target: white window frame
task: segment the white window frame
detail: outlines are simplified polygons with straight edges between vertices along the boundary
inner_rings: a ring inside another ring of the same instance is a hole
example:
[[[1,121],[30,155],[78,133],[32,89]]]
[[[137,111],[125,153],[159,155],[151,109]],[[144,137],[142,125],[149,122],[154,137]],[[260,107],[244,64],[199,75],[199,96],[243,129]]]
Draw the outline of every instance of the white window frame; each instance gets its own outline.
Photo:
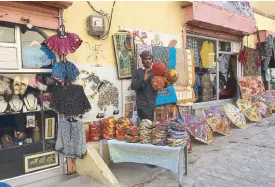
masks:
[[[52,71],[52,69],[27,69],[23,68],[22,55],[21,35],[20,26],[16,24],[15,25],[15,43],[12,43],[0,42],[0,47],[14,48],[16,49],[17,65],[17,69],[1,69],[1,66],[0,68],[0,72],[1,74],[10,73],[8,74],[15,73],[51,73]]]
[[[241,63],[239,63],[238,58],[238,53],[232,52],[219,51],[219,43],[220,41],[225,42],[230,42],[231,45],[230,46],[232,51],[232,43],[237,41],[230,40],[220,39],[212,37],[208,37],[208,36],[194,34],[186,33],[187,38],[188,37],[192,37],[202,39],[211,40],[216,42],[216,53],[215,58],[216,62],[218,61],[219,54],[223,54],[236,55],[237,57],[237,78],[242,77],[243,75],[243,67]],[[196,109],[203,108],[207,106],[214,106],[221,105],[225,103],[234,103],[236,100],[236,98],[226,99],[220,100],[219,97],[219,76],[216,76],[216,100],[204,102],[194,103],[192,105],[192,109]],[[216,69],[217,67],[216,72],[219,72],[219,64],[220,63],[216,63]],[[239,97],[240,93],[240,91],[238,87],[237,88],[237,97]]]

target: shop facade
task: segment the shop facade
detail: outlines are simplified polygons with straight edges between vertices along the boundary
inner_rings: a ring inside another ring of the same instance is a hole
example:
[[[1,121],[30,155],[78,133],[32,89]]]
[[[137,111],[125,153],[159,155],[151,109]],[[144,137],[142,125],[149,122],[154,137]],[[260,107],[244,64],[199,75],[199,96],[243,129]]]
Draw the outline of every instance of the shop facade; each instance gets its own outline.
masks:
[[[54,33],[54,30],[59,28],[60,22],[59,16],[62,15],[63,10],[72,4],[71,2],[0,2],[1,17],[0,21],[1,33],[0,45],[1,51],[1,63],[0,67],[1,81],[1,119],[0,132],[1,140],[0,155],[1,159],[0,168],[0,181],[6,182],[12,186],[19,186],[28,184],[37,181],[60,175],[64,173],[63,165],[64,159],[62,155],[55,151],[56,132],[57,128],[58,114],[50,109],[47,100],[48,94],[45,87],[45,78],[50,76],[53,67],[58,58],[42,43],[50,36],[46,33]]]

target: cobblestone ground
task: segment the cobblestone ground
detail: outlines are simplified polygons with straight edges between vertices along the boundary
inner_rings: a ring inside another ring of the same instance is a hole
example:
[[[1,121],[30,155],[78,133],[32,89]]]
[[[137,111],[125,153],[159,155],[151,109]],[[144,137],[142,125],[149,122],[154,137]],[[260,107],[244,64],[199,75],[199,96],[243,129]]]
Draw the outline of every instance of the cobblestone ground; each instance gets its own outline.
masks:
[[[259,124],[251,124],[243,129],[233,129],[233,132],[229,135],[225,137],[217,136],[214,142],[208,145],[200,145],[194,148],[192,153],[188,155],[188,174],[184,179],[184,187],[264,187],[275,187],[275,128],[274,124],[275,118],[266,119]],[[171,172],[165,170],[155,177],[143,183],[135,185],[135,187],[178,187],[177,177]]]

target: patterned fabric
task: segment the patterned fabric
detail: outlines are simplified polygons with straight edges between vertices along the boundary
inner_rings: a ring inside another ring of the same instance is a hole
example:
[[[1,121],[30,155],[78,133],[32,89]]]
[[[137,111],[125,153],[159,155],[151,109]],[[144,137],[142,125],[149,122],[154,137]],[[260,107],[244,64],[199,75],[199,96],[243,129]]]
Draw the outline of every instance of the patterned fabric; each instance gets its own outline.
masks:
[[[132,123],[130,119],[126,117],[121,117],[117,120],[116,129],[116,140],[122,141],[126,140],[126,133],[132,125]]]
[[[143,51],[148,50],[152,52],[152,46],[150,45],[140,44],[136,44],[136,49],[135,47],[136,52],[135,50],[136,63],[135,65],[136,69],[142,68],[144,69],[142,62],[142,60],[140,56],[140,55]]]
[[[261,76],[249,76],[245,77],[240,77],[238,81],[239,83],[242,99],[246,100],[250,100],[251,96],[252,98],[262,94],[265,92],[265,88],[263,83],[262,78]]]
[[[240,128],[242,128],[247,125],[245,117],[238,108],[231,104],[226,104],[224,105],[223,106],[223,107],[225,111],[226,114],[231,121],[234,125]]]
[[[82,115],[89,111],[91,108],[91,106],[85,94],[82,86],[78,85],[70,85],[65,87],[61,86],[54,86],[52,92],[52,99],[50,105],[51,108],[60,114],[63,114],[67,116],[77,116]]]
[[[252,104],[253,110],[254,108],[256,112],[260,114],[264,117],[268,117],[269,114],[267,112],[267,107],[268,109],[267,105],[266,105],[262,102],[253,102]]]
[[[251,108],[252,108],[252,106],[251,102],[246,100],[240,99],[238,99],[236,103],[238,107],[240,110],[241,111]]]
[[[202,47],[201,52],[200,50],[200,54],[202,61],[202,67],[205,68],[213,68],[215,64],[215,59],[214,61],[213,55],[215,55],[214,49],[214,45],[213,43],[208,41],[204,41]]]
[[[220,111],[215,107],[211,107],[203,110],[204,116],[207,123],[212,129],[213,131],[226,136],[227,135],[231,132],[231,128],[229,120],[227,118],[224,113]]]
[[[242,112],[249,120],[253,122],[257,122],[261,120],[261,114],[256,112],[258,111],[254,110],[256,109],[249,108],[242,111]]]
[[[159,90],[163,89],[165,86],[165,78],[161,76],[155,76],[152,80],[151,82],[153,89],[158,91]]]
[[[272,51],[273,53],[272,49],[274,48],[274,39],[272,35],[268,35],[265,43],[264,49],[264,53],[263,68],[264,71],[267,71],[270,61],[270,60],[272,56]]]
[[[228,71],[228,67],[230,55],[225,55],[227,54],[223,55],[218,58],[219,66],[219,71],[223,73],[227,73]]]
[[[256,62],[259,56],[259,53],[257,49],[247,48],[249,47],[244,47],[245,53],[246,51],[247,58],[247,62],[248,62],[244,67],[244,76],[255,76],[259,75],[259,69],[257,65],[256,66]]]
[[[102,135],[103,139],[114,139],[116,134],[116,127],[117,119],[115,117],[111,116],[112,117],[109,117],[101,121],[101,125]]]
[[[177,114],[178,110],[177,112],[177,106],[174,104],[167,104],[166,107],[167,120],[173,120],[177,118],[178,117]]]
[[[194,53],[194,63],[195,67],[200,67],[199,55],[198,44],[198,43],[195,39],[191,38],[187,38],[187,49],[191,49]]]
[[[171,69],[169,70],[165,73],[165,76],[166,80],[169,84],[173,84],[178,80],[178,76],[179,76],[176,70],[175,69]]]
[[[184,104],[189,103],[195,101],[195,96],[193,86],[195,82],[195,75],[194,58],[194,54],[191,50],[187,50],[177,49],[177,63],[176,70],[178,73],[179,77],[176,83],[174,84],[176,91],[178,101],[177,104]]]
[[[115,50],[116,60],[118,72],[118,77],[121,78],[130,78],[132,75],[132,71],[134,71],[134,48],[131,34],[127,33],[115,33],[113,36]]]
[[[194,91],[196,99],[197,102],[199,99],[199,86],[201,85],[200,78],[196,73],[196,77],[195,75],[196,79],[195,77]]]
[[[45,43],[50,50],[54,53],[59,55],[73,53],[79,48],[83,41],[81,40],[77,34],[71,33],[67,33],[67,37],[63,38],[61,38],[57,35],[50,36],[49,38],[45,40]]]
[[[187,106],[178,106],[179,114],[181,119],[184,119],[184,115],[190,114],[189,113],[189,107]]]
[[[140,142],[144,144],[148,144],[152,142],[151,141],[152,130],[155,124],[153,123],[149,120],[145,120],[147,119],[143,120],[142,120],[140,124]]]
[[[171,85],[170,85],[166,88],[162,89],[158,91],[158,95],[157,97],[156,104],[157,106],[160,105],[168,104],[173,103],[177,103],[177,98],[175,90],[173,86]]]
[[[167,120],[167,118],[166,107],[164,106],[157,106],[155,109],[155,120],[160,122],[163,121]]]
[[[57,62],[54,67],[52,73],[52,77],[63,85],[66,83],[70,83],[76,80],[77,76],[79,75],[79,71],[76,66],[72,63],[68,61],[65,63],[61,62]]]
[[[66,157],[77,158],[83,158],[83,157],[86,153],[86,142],[84,126],[83,122],[77,121],[79,122],[71,122],[64,120],[60,119],[58,125],[58,132],[56,144],[55,149],[58,151],[62,152]]]
[[[207,73],[203,75],[202,79],[201,83],[202,81],[202,100],[203,102],[210,101],[212,100],[213,96],[212,84],[211,80],[210,75],[211,74]]]
[[[152,47],[153,57],[153,61],[156,62],[161,62],[165,63],[167,68],[170,67],[170,48],[166,47],[158,46],[154,46]]]
[[[189,133],[191,135],[197,140],[203,143],[208,144],[208,137],[206,129],[208,127],[206,127],[207,125],[205,121],[203,121],[199,118],[197,116],[191,115],[187,114],[189,115],[184,115],[184,120],[186,124],[186,129]]]
[[[167,140],[168,130],[168,126],[172,123],[169,121],[163,121],[165,122],[155,123],[154,129],[153,127],[151,137],[151,143],[154,145],[163,146],[167,145]]]
[[[180,152],[183,151],[182,148],[171,147],[165,146],[156,146],[148,144],[142,144],[138,143],[132,144],[119,141],[115,140],[109,140],[108,142],[108,146],[110,154],[111,159],[113,163],[126,162],[140,163],[147,164],[156,165],[170,170],[175,173],[178,173],[179,168],[184,169],[179,167],[179,163],[180,161],[181,163],[182,159]]]
[[[212,132],[211,128],[207,125],[206,124],[205,128],[207,135],[208,139],[208,143],[210,143],[214,141],[213,133]]]

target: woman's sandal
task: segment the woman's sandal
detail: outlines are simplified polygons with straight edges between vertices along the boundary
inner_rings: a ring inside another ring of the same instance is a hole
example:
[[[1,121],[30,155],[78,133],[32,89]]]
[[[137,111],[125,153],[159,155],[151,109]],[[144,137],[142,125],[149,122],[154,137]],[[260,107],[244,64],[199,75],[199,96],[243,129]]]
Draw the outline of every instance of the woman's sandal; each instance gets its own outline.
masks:
[[[20,94],[23,95],[24,95],[29,84],[29,81],[27,77],[25,77],[22,81],[22,83],[20,89]]]
[[[14,95],[18,95],[20,93],[21,81],[20,77],[18,76],[17,75],[14,79],[13,86],[14,91]]]

